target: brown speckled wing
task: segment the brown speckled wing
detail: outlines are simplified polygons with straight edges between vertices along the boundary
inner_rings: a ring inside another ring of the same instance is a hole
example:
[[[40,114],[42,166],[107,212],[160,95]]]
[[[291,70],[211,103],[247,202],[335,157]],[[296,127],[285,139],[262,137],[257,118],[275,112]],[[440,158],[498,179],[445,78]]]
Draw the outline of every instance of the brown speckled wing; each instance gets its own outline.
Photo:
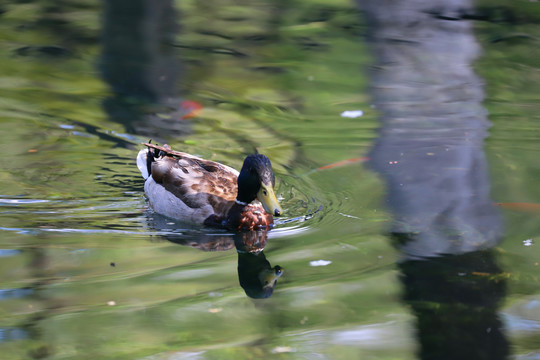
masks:
[[[181,200],[188,206],[195,209],[208,205],[212,206],[216,215],[220,217],[224,217],[236,199],[237,191],[237,180],[238,172],[231,168],[215,162],[198,158],[188,154],[170,151],[169,149],[168,154],[156,159],[152,164],[151,172],[154,181],[163,185],[165,189],[172,193]]]

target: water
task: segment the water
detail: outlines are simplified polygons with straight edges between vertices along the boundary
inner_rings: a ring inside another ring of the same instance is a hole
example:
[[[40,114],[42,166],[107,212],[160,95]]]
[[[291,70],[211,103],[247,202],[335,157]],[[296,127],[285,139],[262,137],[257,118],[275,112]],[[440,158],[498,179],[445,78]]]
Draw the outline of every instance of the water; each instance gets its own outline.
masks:
[[[381,11],[369,1],[358,5],[349,2],[276,4],[268,2],[110,2],[106,4],[78,1],[60,5],[43,2],[10,2],[1,6],[0,126],[2,131],[0,178],[0,359],[240,359],[263,358],[319,359],[510,358],[533,359],[539,356],[538,243],[540,127],[538,121],[538,22],[540,15],[535,3],[480,3],[465,13],[437,10],[432,18],[464,27],[458,32],[443,28],[435,38],[404,32],[389,6]],[[277,177],[277,193],[286,212],[270,233],[244,237],[224,231],[191,227],[154,214],[143,197],[143,181],[134,162],[141,143],[149,139],[238,168],[247,153],[258,151],[270,157]],[[283,267],[284,273],[267,299],[247,284],[258,268]],[[418,46],[408,46],[404,39],[418,41]]]

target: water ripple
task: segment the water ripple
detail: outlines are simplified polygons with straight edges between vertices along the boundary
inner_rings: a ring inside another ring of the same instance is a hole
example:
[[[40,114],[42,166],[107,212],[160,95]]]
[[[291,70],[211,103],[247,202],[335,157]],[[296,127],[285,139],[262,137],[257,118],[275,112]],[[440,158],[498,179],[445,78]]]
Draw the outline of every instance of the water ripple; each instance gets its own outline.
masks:
[[[0,257],[8,257],[17,255],[21,252],[19,250],[9,249],[0,249]]]
[[[21,234],[36,235],[40,233],[50,232],[65,233],[73,233],[96,234],[118,234],[141,235],[146,235],[150,236],[157,235],[169,235],[175,232],[155,231],[133,231],[125,230],[103,229],[87,229],[65,228],[42,228],[38,229],[34,228],[16,228],[0,227],[0,231],[6,231],[15,232]],[[2,254],[0,251],[0,257]],[[178,234],[177,232],[174,234]]]
[[[15,288],[11,289],[0,289],[0,300],[19,298],[25,297],[30,295],[34,292],[33,291],[32,289],[24,288]]]
[[[30,204],[47,203],[52,201],[50,200],[30,199],[19,199],[1,198],[0,196],[0,204],[8,204],[13,205],[26,204]]]
[[[0,343],[8,342],[9,341],[20,340],[28,338],[28,333],[24,330],[20,328],[12,327],[7,327],[5,328],[0,328]]]

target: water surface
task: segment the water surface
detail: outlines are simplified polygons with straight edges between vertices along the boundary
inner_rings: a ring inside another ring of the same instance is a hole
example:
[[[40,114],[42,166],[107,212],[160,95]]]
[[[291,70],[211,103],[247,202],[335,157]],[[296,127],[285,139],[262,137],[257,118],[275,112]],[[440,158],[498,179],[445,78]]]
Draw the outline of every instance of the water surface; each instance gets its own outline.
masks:
[[[537,358],[539,353],[538,249],[540,189],[537,185],[540,153],[538,39],[540,14],[535,3],[479,3],[462,13],[429,11],[443,35],[448,21],[463,27],[455,47],[448,47],[456,33],[424,46],[406,45],[415,35],[399,32],[399,22],[370,21],[386,14],[369,2],[294,3],[248,2],[125,2],[53,4],[46,2],[9,2],[1,7],[0,127],[2,131],[0,175],[0,359],[150,359],[353,358],[402,359],[429,358],[442,349],[456,349],[445,358]],[[225,231],[190,227],[155,214],[149,209],[135,160],[141,142],[149,139],[238,168],[246,154],[257,151],[270,156],[277,176],[277,192],[287,213],[266,237],[244,239]],[[285,269],[270,297],[256,300],[242,285],[246,269],[278,265]],[[414,71],[398,72],[400,63],[415,62]],[[362,110],[362,116],[346,117],[343,112]],[[245,246],[265,248],[248,256]],[[193,112],[192,103],[203,107]]]

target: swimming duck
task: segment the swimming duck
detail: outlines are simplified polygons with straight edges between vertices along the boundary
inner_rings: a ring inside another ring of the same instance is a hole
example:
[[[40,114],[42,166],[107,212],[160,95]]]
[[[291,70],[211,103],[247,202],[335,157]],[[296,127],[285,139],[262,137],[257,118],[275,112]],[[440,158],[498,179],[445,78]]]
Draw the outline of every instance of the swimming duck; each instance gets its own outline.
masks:
[[[263,154],[247,155],[240,172],[223,164],[207,160],[185,153],[172,150],[169,145],[159,146],[149,143],[143,143],[147,148],[140,151],[137,157],[137,166],[146,180],[144,188],[151,207],[158,213],[179,220],[201,225],[238,230],[270,229],[273,224],[273,216],[280,216],[283,211],[274,193],[275,179],[270,160]]]

